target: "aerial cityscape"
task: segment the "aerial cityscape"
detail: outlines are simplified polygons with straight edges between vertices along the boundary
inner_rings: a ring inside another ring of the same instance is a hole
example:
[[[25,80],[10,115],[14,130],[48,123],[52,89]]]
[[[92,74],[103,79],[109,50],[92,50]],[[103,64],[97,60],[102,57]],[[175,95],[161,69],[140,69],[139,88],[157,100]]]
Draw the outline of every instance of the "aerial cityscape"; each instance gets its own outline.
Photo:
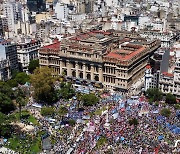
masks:
[[[127,154],[180,154],[180,149],[180,0],[0,0],[0,154]]]

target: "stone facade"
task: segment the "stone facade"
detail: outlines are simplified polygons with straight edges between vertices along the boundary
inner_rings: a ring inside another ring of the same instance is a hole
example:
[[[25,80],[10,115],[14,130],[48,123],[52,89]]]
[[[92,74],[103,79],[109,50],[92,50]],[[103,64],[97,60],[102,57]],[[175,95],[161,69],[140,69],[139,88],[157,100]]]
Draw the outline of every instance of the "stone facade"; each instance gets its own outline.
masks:
[[[65,39],[60,42],[57,41],[53,44],[46,46],[42,47],[39,52],[40,60],[40,66],[48,66],[53,69],[56,74],[60,75],[63,73],[68,76],[76,78],[80,78],[84,80],[89,80],[103,83],[105,87],[117,89],[123,91],[128,90],[134,82],[144,75],[145,66],[147,65],[149,56],[152,53],[160,46],[160,41],[157,40],[149,42],[141,38],[133,33],[128,33],[119,31],[90,31],[92,32],[81,33],[71,37]]]

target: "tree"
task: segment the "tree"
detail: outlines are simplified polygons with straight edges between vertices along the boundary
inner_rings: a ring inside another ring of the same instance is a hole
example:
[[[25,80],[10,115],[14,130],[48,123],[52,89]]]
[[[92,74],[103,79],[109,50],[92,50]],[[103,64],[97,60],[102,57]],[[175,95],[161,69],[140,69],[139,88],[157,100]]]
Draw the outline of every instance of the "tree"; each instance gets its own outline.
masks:
[[[76,122],[74,119],[70,119],[69,122],[70,127],[71,126],[75,126]]]
[[[18,82],[14,79],[10,79],[12,80],[8,80],[7,83],[11,88],[17,87],[18,86]]]
[[[82,96],[82,101],[84,106],[92,106],[96,104],[97,102],[98,104],[99,98],[95,96],[97,95],[91,93],[92,94],[86,94]]]
[[[79,91],[77,94],[76,92],[77,104],[78,102],[77,107],[77,109],[79,109],[80,103],[82,99],[82,95]]]
[[[72,87],[71,83],[67,83],[63,82],[61,84],[61,88],[59,92],[60,96],[64,99],[68,99],[72,98],[75,94],[75,92],[73,88]]]
[[[15,107],[12,101],[13,97],[13,93],[12,89],[6,82],[0,81],[0,112],[4,113],[8,113],[13,110],[15,109]]]
[[[0,136],[7,137],[11,136],[13,127],[10,125],[10,123],[8,119],[9,119],[7,115],[6,115],[1,112],[0,113]]]
[[[15,79],[16,75],[20,72],[16,70],[12,70],[11,73],[12,79]]]
[[[20,119],[21,117],[21,111],[22,107],[26,105],[27,103],[25,92],[20,88],[17,88],[14,92],[14,96],[16,99],[16,103],[19,109]]]
[[[21,120],[21,114],[22,106],[25,106],[26,102],[26,101],[23,97],[19,96],[16,98],[16,102],[18,105],[20,117]]]
[[[101,136],[97,142],[96,146],[99,148],[108,142],[107,138],[103,136]]]
[[[172,114],[171,113],[170,109],[166,108],[163,108],[160,112],[162,116],[168,117]]]
[[[130,118],[129,123],[130,125],[134,125],[136,127],[138,124],[138,120],[135,118],[131,119]]]
[[[60,116],[63,121],[64,114],[65,116],[68,112],[68,109],[66,108],[67,107],[61,106],[58,111],[59,118]]]
[[[28,75],[24,72],[20,72],[19,74],[18,72],[15,78],[15,79],[20,85],[24,85],[27,81],[28,83],[30,78],[29,77],[29,75]]]
[[[165,102],[169,104],[176,104],[177,102],[176,101],[176,97],[170,93],[169,92],[166,96],[166,101]]]
[[[57,99],[56,91],[54,86],[55,80],[56,79],[52,77],[52,72],[50,68],[46,67],[41,67],[43,68],[37,68],[34,70],[34,74],[30,75],[30,80],[34,89],[34,96],[36,100],[37,101],[43,103],[53,103],[58,100]]]
[[[12,89],[6,82],[0,81],[0,93],[2,93],[10,98],[14,97],[13,96],[13,92]]]
[[[0,112],[5,113],[6,113],[6,114],[15,109],[15,107],[11,99],[11,98],[6,95],[2,93],[0,93]]]
[[[31,73],[33,73],[34,70],[39,67],[39,60],[31,60],[28,67],[28,71]]]
[[[54,108],[52,107],[43,107],[41,110],[41,115],[44,116],[52,116],[55,112]]]
[[[175,104],[174,107],[176,110],[180,110],[180,104]]]
[[[163,95],[163,93],[157,88],[149,88],[146,92],[147,95],[149,99],[151,99],[153,101],[160,101],[162,99]]]

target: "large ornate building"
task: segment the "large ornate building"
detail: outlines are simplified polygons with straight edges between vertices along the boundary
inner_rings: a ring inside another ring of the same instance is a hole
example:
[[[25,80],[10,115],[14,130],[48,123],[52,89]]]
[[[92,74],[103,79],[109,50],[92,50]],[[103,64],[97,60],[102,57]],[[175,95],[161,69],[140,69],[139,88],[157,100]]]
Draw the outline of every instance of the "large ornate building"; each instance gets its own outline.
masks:
[[[47,46],[42,47],[39,52],[40,60],[40,66],[48,66],[53,69],[54,72],[60,75],[64,72],[68,76],[78,78],[85,80],[89,80],[103,83],[104,86],[108,88],[112,88],[124,91],[128,90],[131,86],[134,83],[141,77],[144,75],[145,66],[147,65],[149,57],[156,49],[160,47],[161,41],[156,40],[149,42],[145,39],[140,37],[137,33],[124,32],[120,31],[112,31],[92,31],[84,33],[77,34],[74,36],[68,37],[60,42],[56,41],[52,44]]]

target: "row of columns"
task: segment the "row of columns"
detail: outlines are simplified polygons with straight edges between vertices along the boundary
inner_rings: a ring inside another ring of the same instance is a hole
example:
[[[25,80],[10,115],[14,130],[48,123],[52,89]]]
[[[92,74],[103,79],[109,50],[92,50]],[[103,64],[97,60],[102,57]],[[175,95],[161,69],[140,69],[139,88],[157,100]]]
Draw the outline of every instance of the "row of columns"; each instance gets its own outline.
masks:
[[[107,76],[104,76],[104,82],[114,83],[115,85],[115,78]]]
[[[67,76],[72,76],[71,66],[69,61],[67,61],[67,65],[65,66],[63,66],[67,68]],[[101,66],[97,67],[99,68],[99,73],[98,71],[97,74],[99,77],[99,81],[102,82],[103,82],[103,71]],[[94,73],[95,69],[93,64],[91,64],[90,75],[91,75],[91,79],[92,81],[95,80],[95,74],[93,74],[97,72],[95,72]],[[86,66],[84,62],[83,64],[82,71],[83,75],[83,79],[87,79]],[[79,66],[77,62],[76,61],[75,67],[76,77],[80,76],[79,75]],[[63,65],[63,63],[64,62],[60,61],[60,74],[64,73],[63,72],[63,68],[62,69]]]

